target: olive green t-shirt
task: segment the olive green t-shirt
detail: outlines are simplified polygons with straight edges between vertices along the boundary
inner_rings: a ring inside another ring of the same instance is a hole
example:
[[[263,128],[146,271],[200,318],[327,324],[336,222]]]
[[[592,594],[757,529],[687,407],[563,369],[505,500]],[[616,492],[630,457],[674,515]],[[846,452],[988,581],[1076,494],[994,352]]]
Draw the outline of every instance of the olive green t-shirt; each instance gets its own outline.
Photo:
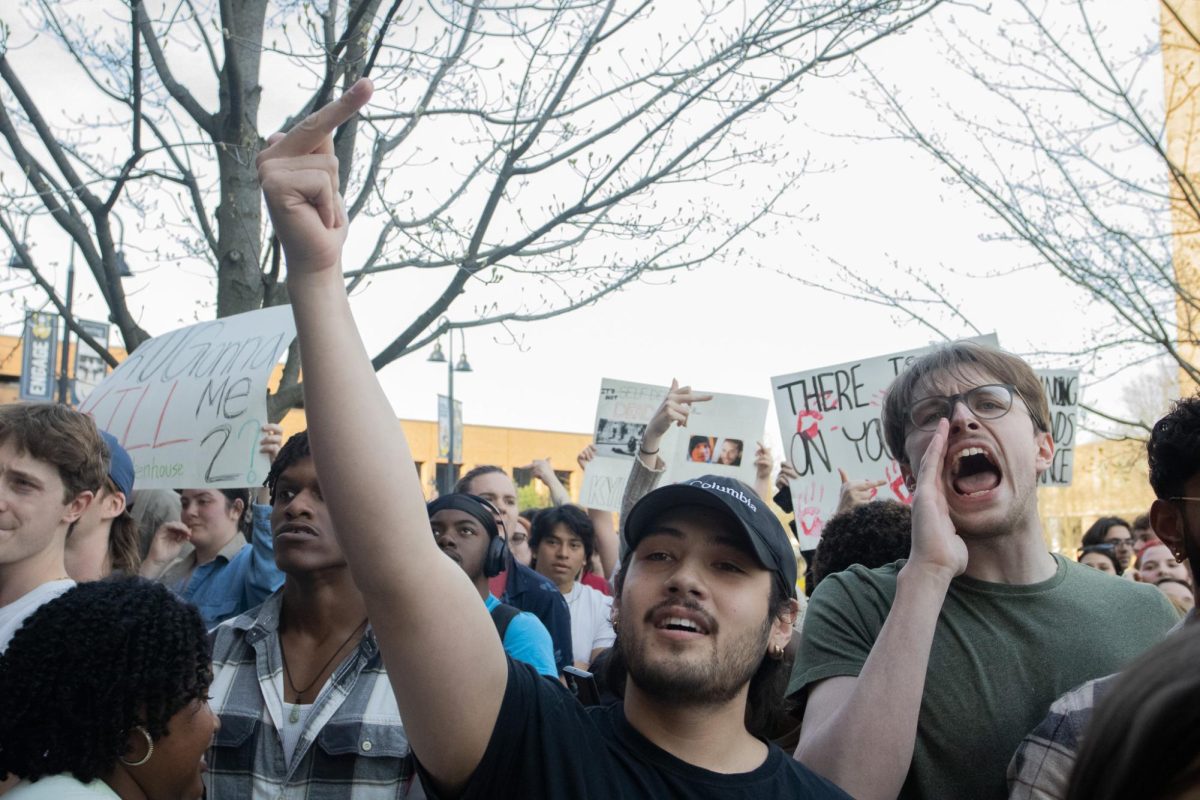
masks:
[[[1113,673],[1165,636],[1179,618],[1161,592],[1152,586],[1126,581],[1056,556],[1057,570],[1052,579],[1033,585],[994,584],[960,576],[951,583],[935,629],[920,712],[913,761],[900,798],[967,798],[979,800],[1007,798],[1006,768],[1023,737],[1039,723],[1055,698],[1086,681]],[[893,603],[901,561],[872,570],[857,566],[825,578],[811,598],[788,692],[803,704],[809,686],[829,677],[858,675]]]

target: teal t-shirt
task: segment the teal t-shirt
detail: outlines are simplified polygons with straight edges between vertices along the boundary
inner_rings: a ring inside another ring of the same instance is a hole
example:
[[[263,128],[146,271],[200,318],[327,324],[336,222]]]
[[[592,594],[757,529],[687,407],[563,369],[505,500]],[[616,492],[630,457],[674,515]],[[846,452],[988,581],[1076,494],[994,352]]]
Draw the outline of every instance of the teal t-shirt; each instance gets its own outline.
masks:
[[[1165,636],[1179,618],[1162,593],[1153,587],[1117,578],[1057,556],[1057,571],[1050,580],[1030,585],[995,584],[960,576],[951,583],[935,630],[920,712],[913,761],[900,798],[1007,798],[1006,768],[1023,737],[1041,721],[1055,698],[1086,681],[1113,673]],[[858,565],[823,580],[810,601],[788,692],[803,704],[808,686],[829,677],[858,675],[893,603],[901,561],[871,571]]]

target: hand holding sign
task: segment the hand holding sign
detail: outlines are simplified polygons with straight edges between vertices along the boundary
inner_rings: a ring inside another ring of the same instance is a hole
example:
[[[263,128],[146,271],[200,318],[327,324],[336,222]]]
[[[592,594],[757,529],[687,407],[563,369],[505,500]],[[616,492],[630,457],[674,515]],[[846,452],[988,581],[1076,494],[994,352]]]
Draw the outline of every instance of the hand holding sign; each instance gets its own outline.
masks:
[[[967,567],[968,553],[965,543],[958,534],[950,517],[943,472],[950,423],[942,418],[923,456],[917,476],[912,509],[912,536],[911,553],[908,564],[947,581],[963,573]]]
[[[577,455],[577,463],[579,464],[581,471],[586,472],[588,464],[596,457],[596,449],[594,444],[589,444]]]
[[[338,162],[333,153],[332,133],[341,125],[353,117],[369,100],[373,91],[372,83],[365,78],[359,80],[344,94],[307,117],[285,135],[275,134],[270,139],[270,146],[257,156],[258,175],[275,231],[284,249],[290,278],[339,271],[341,249],[347,234],[348,218],[339,190]]]

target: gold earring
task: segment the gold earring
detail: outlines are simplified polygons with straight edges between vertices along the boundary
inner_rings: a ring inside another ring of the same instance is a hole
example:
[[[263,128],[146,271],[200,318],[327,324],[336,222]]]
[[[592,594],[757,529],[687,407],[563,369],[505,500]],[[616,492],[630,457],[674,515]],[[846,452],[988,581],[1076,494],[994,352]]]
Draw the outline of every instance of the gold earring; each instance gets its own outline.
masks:
[[[138,725],[133,729],[140,732],[145,738],[147,745],[147,752],[139,761],[130,761],[124,758],[124,756],[119,756],[119,761],[123,764],[130,767],[135,767],[143,765],[149,761],[154,751],[154,743],[148,731],[142,725]]]
[[[769,657],[776,661],[782,660],[784,653],[784,648],[778,644],[770,646],[768,653]]]

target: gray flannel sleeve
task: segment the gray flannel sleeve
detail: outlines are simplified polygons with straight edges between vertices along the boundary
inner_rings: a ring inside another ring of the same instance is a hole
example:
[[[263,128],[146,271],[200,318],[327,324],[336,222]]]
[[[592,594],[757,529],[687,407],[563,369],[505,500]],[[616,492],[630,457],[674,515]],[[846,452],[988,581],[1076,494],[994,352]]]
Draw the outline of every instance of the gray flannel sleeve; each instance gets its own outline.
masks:
[[[1010,800],[1060,800],[1065,796],[1080,744],[1081,734],[1089,719],[1098,696],[1109,684],[1111,676],[1086,683],[1062,696],[1052,704],[1046,717],[1023,739],[1010,763],[1007,773]]]
[[[655,459],[655,468],[651,469],[645,466],[640,457],[635,456],[632,460],[631,472],[626,483],[621,505],[620,520],[621,525],[620,538],[620,552],[622,557],[627,550],[624,528],[624,522],[628,517],[628,513],[641,498],[655,489],[665,472],[667,464],[656,454]]]

